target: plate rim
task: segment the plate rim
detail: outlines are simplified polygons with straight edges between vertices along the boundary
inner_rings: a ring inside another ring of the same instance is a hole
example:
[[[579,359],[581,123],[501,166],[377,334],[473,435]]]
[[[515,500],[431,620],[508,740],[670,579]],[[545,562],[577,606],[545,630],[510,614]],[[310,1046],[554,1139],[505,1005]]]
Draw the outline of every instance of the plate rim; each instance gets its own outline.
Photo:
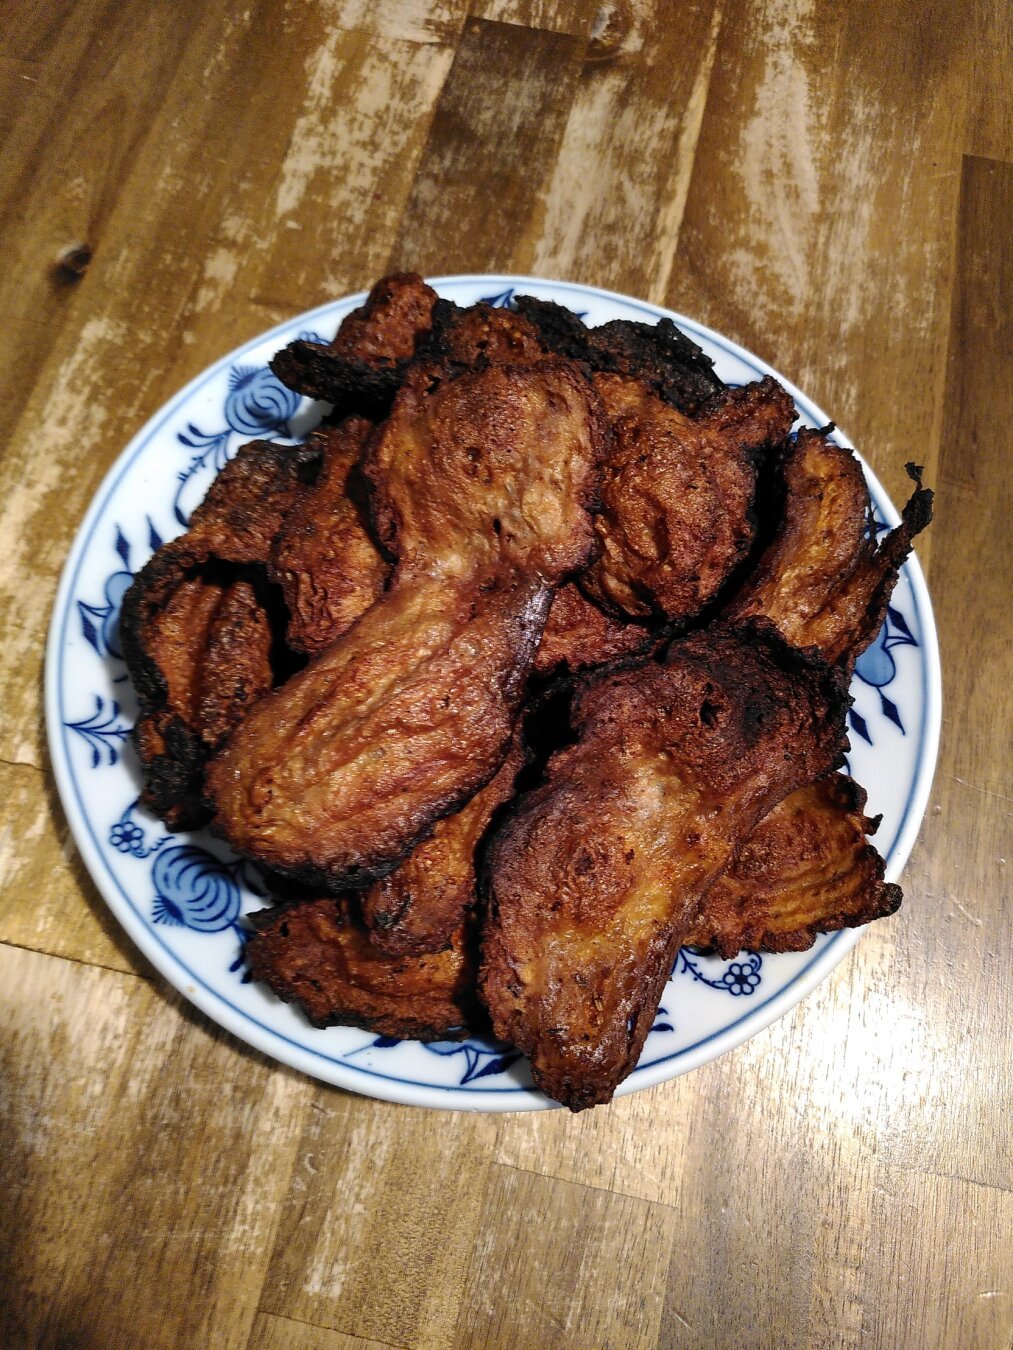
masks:
[[[310,1077],[368,1097],[436,1109],[502,1112],[552,1109],[559,1105],[533,1088],[477,1089],[410,1083],[309,1050],[251,1018],[189,972],[135,911],[122,902],[104,859],[83,820],[78,821],[77,794],[62,740],[63,729],[59,711],[59,680],[63,638],[74,584],[95,526],[123,474],[146,443],[198,391],[252,350],[289,331],[294,323],[308,324],[339,306],[357,307],[369,292],[360,291],[300,312],[256,335],[203,368],[141,425],[103,475],[77,528],[59,577],[49,623],[44,666],[44,699],[48,752],[62,809],[75,844],[100,895],[127,936],[176,991],[246,1046]],[[839,930],[787,984],[724,1028],[635,1072],[618,1087],[616,1098],[653,1087],[708,1063],[760,1033],[799,1003],[841,963],[862,936],[864,928]],[[917,555],[912,551],[905,565],[922,634],[923,731],[914,779],[890,857],[886,880],[896,880],[907,863],[927,808],[937,762],[942,712],[942,687],[938,635],[928,588]],[[752,367],[773,374],[812,420],[824,425],[831,421],[813,400],[771,365],[729,337],[677,311],[609,289],[526,274],[493,272],[454,274],[425,278],[432,287],[487,284],[514,291],[530,285],[599,298],[639,309],[655,321],[664,316]],[[844,432],[837,426],[834,439],[856,452],[868,480],[871,493],[889,506],[886,524],[895,525],[900,518],[881,482]]]

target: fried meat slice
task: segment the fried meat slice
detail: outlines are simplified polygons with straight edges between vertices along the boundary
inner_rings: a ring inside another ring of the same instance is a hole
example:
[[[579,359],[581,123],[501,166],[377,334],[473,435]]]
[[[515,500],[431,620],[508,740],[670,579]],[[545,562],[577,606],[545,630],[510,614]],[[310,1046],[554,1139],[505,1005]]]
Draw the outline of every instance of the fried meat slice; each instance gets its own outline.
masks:
[[[364,463],[378,538],[398,560],[389,588],[343,637],[251,710],[207,770],[207,788],[218,809],[215,827],[240,851],[289,876],[333,889],[364,884],[388,874],[442,817],[458,809],[490,779],[505,757],[514,721],[554,587],[586,562],[594,545],[589,508],[595,500],[602,456],[602,415],[594,392],[573,363],[554,359],[530,366],[493,365],[449,379],[444,367],[419,364],[412,368]]]
[[[334,404],[341,412],[385,413],[400,383],[405,368],[415,352],[417,339],[429,329],[436,293],[415,273],[388,275],[377,282],[361,307],[346,316],[330,344],[297,339],[275,355],[269,366],[282,383],[302,394]]]
[[[785,440],[796,414],[789,394],[771,377],[724,393],[694,420],[658,398],[646,381],[612,374],[594,377],[612,429],[612,446],[601,488],[602,510],[594,522],[602,553],[581,577],[581,587],[612,615],[638,618],[659,614],[670,621],[686,621],[699,614],[745,557],[757,531],[753,509],[759,460],[768,446]]]
[[[375,948],[391,954],[438,952],[449,945],[476,901],[475,851],[496,810],[512,796],[517,775],[526,759],[521,738],[515,733],[507,758],[492,779],[455,814],[438,821],[431,837],[417,846],[393,873],[377,882],[362,895],[362,913]]]
[[[865,817],[866,792],[849,777],[835,772],[793,792],[760,821],[734,861],[707,891],[702,908],[684,944],[716,951],[727,960],[744,948],[773,952],[808,950],[819,933],[859,926],[895,913],[903,897],[899,886],[884,882],[884,860],[866,838],[878,828],[879,819]]]
[[[575,583],[569,582],[556,591],[533,666],[535,675],[546,677],[563,668],[573,674],[620,658],[633,657],[648,653],[657,639],[650,629],[640,624],[627,622],[613,618],[586,598]]]
[[[844,715],[847,704],[843,673],[787,646],[769,624],[702,631],[670,647],[665,662],[586,681],[574,705],[578,742],[557,752],[548,763],[545,783],[525,797],[492,838],[488,858],[489,906],[483,936],[480,989],[497,1034],[530,1056],[536,1084],[574,1111],[607,1101],[637,1062],[679,947],[683,944],[709,886],[728,864],[760,818],[790,792],[835,767],[845,746]]]
[[[124,656],[140,705],[134,736],[144,775],[143,802],[175,830],[203,824],[210,814],[203,798],[203,765],[256,699],[272,687],[272,629],[253,566],[266,561],[272,539],[314,461],[312,451],[257,441],[240,449],[214,481],[203,503],[194,511],[187,532],[161,547],[138,573],[124,599],[120,624]]]
[[[355,417],[316,431],[306,444],[320,455],[320,465],[314,481],[301,485],[271,546],[268,576],[280,585],[290,616],[286,631],[286,641],[293,649],[313,656],[327,648],[378,599],[390,570],[369,533],[365,485],[358,466],[373,424]]]
[[[249,916],[256,933],[245,944],[245,957],[253,978],[267,985],[284,1001],[298,1003],[313,1026],[352,1025],[387,1036],[428,1041],[464,1038],[479,1017],[475,995],[474,961],[464,927],[458,928],[445,950],[419,956],[390,956],[375,949],[350,897],[329,896],[298,901]]]
[[[726,612],[731,619],[760,614],[772,620],[787,640],[799,647],[816,646],[828,662],[845,658],[853,663],[878,634],[901,566],[910,552],[913,538],[931,522],[932,492],[921,485],[921,469],[911,464],[905,466],[917,487],[902,512],[902,523],[877,544],[871,526],[870,500],[861,467],[854,453],[831,442],[824,433],[802,429],[782,462],[783,506],[777,533]]]
[[[692,416],[724,386],[714,371],[712,359],[668,318],[649,324],[619,320],[588,329],[577,315],[557,304],[527,296],[517,296],[515,307],[536,329],[547,349],[580,362],[592,371],[616,374],[643,381],[664,401]]]

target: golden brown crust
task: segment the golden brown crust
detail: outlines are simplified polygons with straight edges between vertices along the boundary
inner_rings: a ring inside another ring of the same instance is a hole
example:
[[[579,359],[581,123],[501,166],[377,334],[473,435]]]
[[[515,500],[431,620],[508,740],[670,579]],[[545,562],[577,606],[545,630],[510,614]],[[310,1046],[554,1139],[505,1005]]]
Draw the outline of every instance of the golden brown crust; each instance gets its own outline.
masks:
[[[399,560],[398,577],[415,568],[440,568],[446,575],[461,575],[486,566],[514,567],[554,585],[584,564],[595,544],[589,509],[595,507],[605,440],[600,403],[578,369],[570,362],[552,358],[533,365],[491,365],[448,378],[447,368],[420,362],[411,368],[390,416],[373,439],[362,469],[373,490],[373,518],[378,538]]]
[[[571,582],[556,591],[533,666],[535,675],[549,676],[562,667],[573,674],[621,658],[647,654],[658,639],[650,629],[640,624],[624,622],[610,616],[584,596],[576,584]]]
[[[463,1038],[479,1016],[475,1003],[473,960],[463,928],[455,933],[446,949],[434,954],[395,957],[376,950],[349,897],[325,897],[299,901],[250,916],[256,932],[246,943],[245,956],[252,975],[285,1001],[298,1003],[313,1026],[354,1025],[388,1036],[428,1041]]]
[[[285,638],[292,648],[312,656],[326,649],[360,617],[380,595],[390,570],[368,531],[365,486],[359,473],[359,462],[374,425],[362,418],[350,418],[337,425],[319,429],[306,444],[320,454],[320,468],[314,481],[300,488],[271,547],[268,576],[280,585],[290,615]]]
[[[476,902],[475,851],[496,810],[513,794],[514,783],[526,757],[520,737],[515,733],[509,754],[498,772],[460,811],[437,822],[432,837],[417,846],[393,873],[377,882],[362,895],[362,914],[375,948],[391,954],[438,952],[446,947]]]
[[[581,577],[581,586],[595,601],[618,617],[642,618],[658,614],[671,621],[687,621],[701,612],[748,553],[757,528],[752,509],[756,488],[756,465],[766,447],[786,438],[796,414],[791,397],[771,378],[726,392],[693,420],[661,400],[645,380],[608,374],[594,376],[612,431],[612,445],[601,488],[602,510],[595,523],[602,553]]]
[[[714,950],[727,959],[746,948],[771,952],[808,950],[819,933],[861,925],[895,913],[902,900],[900,887],[884,882],[884,862],[866,836],[875,832],[879,820],[864,816],[865,792],[850,777],[833,773],[793,792],[760,821],[733,862],[707,891],[702,907],[685,940],[685,945]]]
[[[386,874],[431,831],[437,820],[457,809],[492,776],[505,754],[522,688],[544,621],[549,595],[544,587],[492,575],[483,591],[471,579],[453,584],[441,578],[395,587],[335,644],[256,706],[207,769],[207,788],[218,808],[214,825],[237,850],[288,876],[334,889],[363,884]]]
[[[383,877],[445,817],[487,782],[502,762],[554,586],[586,560],[594,539],[586,505],[594,499],[601,458],[600,410],[589,386],[571,364],[554,359],[531,367],[491,366],[450,379],[438,366],[413,366],[385,425],[371,443],[364,469],[373,489],[382,540],[399,558],[390,588],[344,636],[254,709],[209,767],[206,782],[217,808],[215,827],[237,848],[276,870],[337,889]]]
[[[917,487],[902,512],[902,523],[877,545],[870,529],[870,502],[860,464],[852,452],[831,442],[825,434],[803,428],[781,465],[784,502],[777,534],[726,612],[731,619],[760,614],[772,620],[787,640],[800,647],[816,646],[827,661],[847,660],[852,664],[879,632],[899,569],[911,549],[912,540],[931,520],[932,492],[922,487],[919,468],[906,466]]]
[[[436,293],[415,273],[388,275],[376,283],[363,305],[344,319],[334,339],[326,344],[298,339],[276,354],[270,363],[272,371],[287,386],[309,397],[329,402],[342,412],[382,413],[388,408],[420,338],[429,330]]]
[[[580,739],[551,758],[544,784],[524,798],[491,840],[489,858],[490,903],[483,935],[480,989],[497,1034],[531,1056],[535,1081],[550,1095],[575,1110],[606,1101],[637,1061],[674,959],[710,883],[726,866],[758,820],[784,795],[835,766],[845,743],[843,721],[847,702],[842,674],[787,647],[769,624],[709,630],[672,646],[665,662],[588,681],[578,696],[574,716]]]
[[[266,559],[275,532],[314,462],[313,451],[257,442],[244,447],[220,472],[183,535],[160,548],[138,574],[124,600],[120,626],[125,660],[141,705],[134,737],[144,773],[143,802],[176,830],[205,822],[210,812],[203,800],[203,767],[207,757],[257,698],[271,687],[271,625],[255,585],[240,572]]]
[[[237,581],[223,588],[205,639],[197,648],[203,647],[203,660],[193,687],[194,723],[208,749],[217,748],[238,723],[252,704],[272,687],[273,677],[270,657],[273,637],[267,615],[249,582]]]

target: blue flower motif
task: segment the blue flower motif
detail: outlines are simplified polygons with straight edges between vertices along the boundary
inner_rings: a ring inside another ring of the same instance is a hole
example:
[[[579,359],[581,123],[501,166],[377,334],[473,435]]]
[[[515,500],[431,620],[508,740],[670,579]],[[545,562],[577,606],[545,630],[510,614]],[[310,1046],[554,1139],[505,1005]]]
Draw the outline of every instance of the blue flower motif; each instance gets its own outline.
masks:
[[[732,996],[751,995],[760,982],[760,976],[754,967],[738,962],[732,962],[725,973],[724,980],[725,987]]]
[[[678,955],[673,972],[673,976],[680,973],[690,974],[694,980],[737,997],[751,995],[761,982],[762,957],[756,952],[746,952],[747,961],[731,961],[719,977],[712,979],[703,971],[698,963],[698,954],[695,949],[683,948]]]
[[[139,859],[145,858],[156,852],[171,840],[171,836],[167,834],[157,834],[149,844],[144,828],[132,817],[141,800],[136,797],[126,808],[110,829],[109,840],[110,844],[119,851]]]
[[[143,830],[131,821],[122,818],[111,827],[109,838],[110,844],[119,851],[125,853],[135,853],[144,837]]]
[[[203,933],[217,932],[235,926],[239,917],[241,894],[230,867],[206,851],[191,845],[179,845],[159,852],[153,865],[152,875],[156,890],[153,912],[154,922],[181,925]]]
[[[299,406],[300,396],[282,384],[267,367],[252,368],[236,366],[230,374],[230,391],[226,399],[224,411],[225,419],[231,429],[243,436],[258,436],[266,432],[283,430]]]

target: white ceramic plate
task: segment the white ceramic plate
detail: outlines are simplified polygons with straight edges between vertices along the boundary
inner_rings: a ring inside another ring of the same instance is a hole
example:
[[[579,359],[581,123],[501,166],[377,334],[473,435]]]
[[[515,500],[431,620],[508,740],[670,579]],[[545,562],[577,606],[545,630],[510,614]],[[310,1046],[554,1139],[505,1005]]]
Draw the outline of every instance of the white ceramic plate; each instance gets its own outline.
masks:
[[[132,577],[160,542],[178,534],[220,467],[249,438],[298,439],[314,423],[315,409],[282,386],[266,369],[270,355],[299,335],[332,336],[343,317],[365,297],[357,295],[318,308],[276,328],[215,363],[171,400],[133,440],[107,474],[76,537],[59,586],[47,650],[46,707],[50,749],[58,787],[77,846],[113,913],[143,953],[176,988],[220,1025],[272,1057],[318,1078],[366,1095],[432,1107],[483,1110],[536,1110],[553,1104],[531,1086],[526,1061],[508,1047],[478,1040],[430,1045],[396,1041],[351,1028],[313,1029],[297,1010],[243,977],[241,915],[262,906],[251,870],[207,833],[169,835],[159,821],[137,806],[141,775],[128,736],[137,709],[119,650],[117,624],[120,601]],[[940,718],[940,682],[937,642],[929,598],[919,565],[912,559],[903,569],[882,634],[860,661],[852,692],[850,769],[869,792],[869,812],[884,815],[877,842],[886,859],[888,879],[897,879],[910,852],[926,805],[936,757]],[[774,956],[743,952],[732,962],[681,952],[638,1067],[619,1089],[620,1095],[645,1088],[695,1068],[740,1043],[789,1010],[845,956],[860,934],[851,930],[823,937],[806,953]],[[436,280],[436,290],[464,306],[481,299],[507,305],[515,291],[557,301],[582,314],[591,326],[613,319],[654,320],[668,315],[704,348],[727,383],[744,383],[776,371],[729,340],[681,316],[620,295],[577,285],[515,276],[464,276]],[[896,525],[898,516],[876,479],[867,474],[878,523]],[[795,399],[803,423],[820,427],[831,420],[778,374]]]

